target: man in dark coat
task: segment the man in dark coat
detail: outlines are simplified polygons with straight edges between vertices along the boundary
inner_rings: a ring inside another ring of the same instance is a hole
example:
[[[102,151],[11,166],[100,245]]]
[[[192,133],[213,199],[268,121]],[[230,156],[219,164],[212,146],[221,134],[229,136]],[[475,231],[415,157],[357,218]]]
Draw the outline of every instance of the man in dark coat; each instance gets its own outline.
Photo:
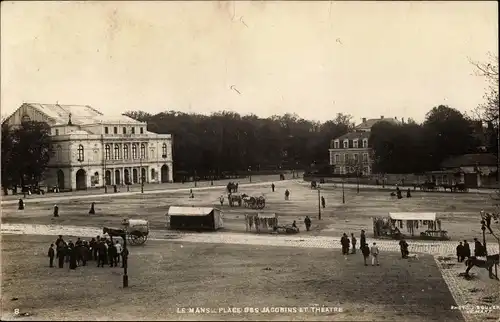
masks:
[[[64,268],[64,262],[66,255],[66,247],[64,244],[64,242],[63,241],[57,251],[58,265],[59,268]]]
[[[275,190],[275,186],[274,183],[272,183],[271,188],[272,188],[272,192],[276,191]]]
[[[479,256],[483,256],[484,252],[483,250],[483,246],[480,241],[476,238],[474,238],[474,248],[475,246],[474,252],[474,256],[478,257]]]
[[[405,239],[403,237],[399,243],[401,254],[403,259],[407,257],[409,253],[408,250],[408,246],[409,246]]]
[[[106,261],[107,256],[107,252],[106,245],[103,243],[105,242],[101,240],[98,244],[97,246],[98,248],[98,267],[104,267],[104,265]]]
[[[360,239],[360,245],[364,245],[366,244],[366,240],[365,231],[363,230],[361,230]]]
[[[91,205],[89,212],[89,215],[91,215],[95,214],[95,207],[94,209],[95,205],[95,202],[92,202]]]
[[[54,267],[53,264],[54,259],[55,255],[54,244],[51,244],[48,251],[49,263],[50,267]]]
[[[344,233],[341,239],[342,253],[344,255],[348,255],[349,251],[349,246],[350,242],[349,239],[345,233]]]
[[[63,238],[62,235],[59,235],[55,242],[56,250],[56,257],[60,257],[58,255],[58,253],[63,248],[65,243]]]
[[[411,195],[410,188],[408,188],[407,191],[407,198],[411,198],[412,196]]]
[[[116,248],[111,241],[108,245],[108,259],[110,267],[117,267],[116,256]]]
[[[321,200],[322,208],[325,208],[326,206],[326,201],[324,197],[325,196],[321,196]]]
[[[18,210],[24,210],[24,201],[21,199],[19,199],[18,206]]]
[[[370,254],[370,249],[367,244],[362,244],[361,247],[361,249],[364,261],[364,266],[368,266],[367,264],[367,260]]]
[[[464,244],[463,253],[464,258],[469,258],[471,256],[471,252],[469,244],[468,244],[467,240],[464,240]]]
[[[307,215],[305,219],[304,218],[304,223],[306,227],[306,230],[309,231],[311,226],[311,220]]]
[[[72,245],[74,246],[69,248],[70,256],[70,263],[69,268],[73,270],[77,268],[77,250],[76,246]]]
[[[54,205],[53,212],[53,216],[55,217],[59,217],[59,207],[56,205]]]
[[[97,246],[97,242],[96,242],[95,238],[92,238],[89,244],[90,249],[91,253],[91,259],[96,260],[97,260],[98,250]]]
[[[355,234],[351,233],[351,238],[352,250],[352,254],[356,254],[356,246],[357,240],[354,235]]]
[[[123,267],[128,266],[128,259],[129,253],[128,248],[124,247],[122,253],[122,266],[120,267],[125,268]]]
[[[462,242],[460,242],[458,246],[456,248],[457,261],[460,262],[462,262],[464,258],[463,254],[464,252],[464,245],[463,247]]]

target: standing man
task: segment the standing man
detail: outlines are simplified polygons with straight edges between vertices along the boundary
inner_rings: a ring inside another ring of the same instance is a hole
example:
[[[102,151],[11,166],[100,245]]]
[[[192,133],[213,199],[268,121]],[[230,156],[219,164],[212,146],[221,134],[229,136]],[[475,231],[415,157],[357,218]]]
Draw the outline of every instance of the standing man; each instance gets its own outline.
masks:
[[[370,254],[370,250],[367,244],[363,244],[361,245],[361,249],[363,256],[364,262],[364,266],[368,266],[367,264],[367,260]]]
[[[460,242],[458,246],[457,245],[456,250],[457,262],[461,262],[463,261],[464,245],[463,247],[462,242]]]
[[[355,234],[351,233],[351,238],[352,250],[352,254],[356,254],[356,246],[357,240],[354,235]]]
[[[54,244],[51,244],[48,251],[49,262],[49,266],[51,267],[55,267],[53,265],[54,256],[55,258]]]
[[[128,261],[128,257],[129,253],[128,248],[124,247],[122,253],[122,267],[123,269],[126,265],[127,267]]]
[[[95,214],[95,202],[92,202],[91,205],[89,212],[89,215],[91,215]]]
[[[285,200],[289,200],[289,197],[290,193],[288,189],[286,189],[285,194]]]
[[[344,233],[342,237],[340,243],[341,241],[342,249],[342,254],[344,255],[348,255],[349,253],[349,246],[350,242],[346,234]]]
[[[116,250],[115,261],[116,266],[120,261],[120,257],[122,253],[123,250],[121,245],[119,241],[117,239],[115,246]]]
[[[464,244],[463,253],[464,258],[469,258],[471,255],[470,245],[468,244],[467,240],[464,240]]]
[[[325,200],[324,196],[321,196],[321,200],[322,208],[325,208],[326,204],[326,200]]]
[[[311,220],[307,215],[305,219],[304,218],[304,223],[306,227],[306,230],[309,231],[311,226]]]
[[[24,201],[21,199],[19,199],[18,206],[18,210],[24,210]]]
[[[57,251],[58,265],[59,268],[64,268],[64,262],[66,255],[66,247],[64,243],[65,242],[61,242],[61,246],[59,247]]]
[[[221,208],[223,206],[224,200],[224,195],[222,194],[219,198]]]
[[[97,248],[98,246],[98,267],[104,267],[104,265],[106,261],[107,255],[107,251],[106,246],[103,240],[100,240],[98,243]]]
[[[372,266],[375,266],[375,263],[378,267],[379,266],[379,262],[378,258],[379,254],[379,249],[375,241],[372,246],[370,252],[372,256]]]
[[[401,254],[403,259],[406,258],[407,258],[409,252],[408,251],[408,246],[409,246],[407,242],[406,242],[404,238],[399,242],[399,243]]]
[[[366,239],[365,232],[364,230],[361,230],[360,239],[360,245],[366,245],[364,244],[369,245],[366,243]]]
[[[483,246],[480,241],[476,238],[474,238],[474,248],[475,246],[474,252],[474,256],[478,257],[479,256],[483,256]]]
[[[59,207],[56,205],[58,204],[54,205],[53,212],[53,217],[59,217]]]
[[[272,192],[275,192],[275,187],[274,183],[272,183],[271,188],[272,188]]]

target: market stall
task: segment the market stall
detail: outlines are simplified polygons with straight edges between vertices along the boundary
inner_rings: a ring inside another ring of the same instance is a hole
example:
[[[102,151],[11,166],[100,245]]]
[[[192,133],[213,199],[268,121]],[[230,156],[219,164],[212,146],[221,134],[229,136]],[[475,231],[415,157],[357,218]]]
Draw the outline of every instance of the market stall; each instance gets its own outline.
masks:
[[[254,228],[256,232],[269,231],[269,232],[273,231],[274,227],[278,226],[278,218],[277,214],[273,213],[259,213],[257,214],[246,214],[245,217],[246,231],[252,231]]]
[[[223,227],[223,214],[220,209],[209,207],[193,207],[171,206],[166,215],[167,224],[170,229],[187,230],[217,230]]]
[[[382,218],[373,218],[374,237],[389,237],[399,239],[399,238],[408,237],[412,238],[417,237],[423,239],[429,239],[448,240],[449,238],[446,231],[441,229],[441,221],[435,213],[399,212],[401,213],[389,213],[388,217]]]

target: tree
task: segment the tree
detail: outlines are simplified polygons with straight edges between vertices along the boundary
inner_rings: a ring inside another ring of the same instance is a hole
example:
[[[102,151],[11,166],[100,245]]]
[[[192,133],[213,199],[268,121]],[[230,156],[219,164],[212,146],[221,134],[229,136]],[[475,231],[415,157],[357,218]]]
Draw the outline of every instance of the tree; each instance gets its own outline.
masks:
[[[499,82],[498,57],[490,54],[490,62],[485,63],[469,60],[475,68],[476,75],[483,77],[485,77],[488,83],[488,87],[484,96],[485,102],[478,107],[478,113],[485,122],[493,122],[498,127],[499,115]]]
[[[2,185],[5,193],[7,188],[15,187],[19,184],[23,185],[28,184],[36,185],[42,180],[52,153],[51,146],[50,128],[47,123],[30,121],[13,128],[4,123],[2,126]]]

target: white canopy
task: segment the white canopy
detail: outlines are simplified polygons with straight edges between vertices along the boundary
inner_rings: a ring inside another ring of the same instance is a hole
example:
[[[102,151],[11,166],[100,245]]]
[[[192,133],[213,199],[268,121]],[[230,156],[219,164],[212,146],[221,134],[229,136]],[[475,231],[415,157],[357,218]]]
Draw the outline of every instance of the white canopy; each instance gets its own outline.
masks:
[[[436,213],[429,213],[409,212],[400,212],[396,213],[389,213],[389,217],[394,220],[420,220],[435,221],[436,219]]]
[[[276,216],[276,214],[274,213],[258,213],[257,217],[258,216],[260,218],[275,218]]]
[[[180,206],[170,206],[167,215],[172,216],[205,216],[210,214],[216,208],[206,207],[200,207]]]

